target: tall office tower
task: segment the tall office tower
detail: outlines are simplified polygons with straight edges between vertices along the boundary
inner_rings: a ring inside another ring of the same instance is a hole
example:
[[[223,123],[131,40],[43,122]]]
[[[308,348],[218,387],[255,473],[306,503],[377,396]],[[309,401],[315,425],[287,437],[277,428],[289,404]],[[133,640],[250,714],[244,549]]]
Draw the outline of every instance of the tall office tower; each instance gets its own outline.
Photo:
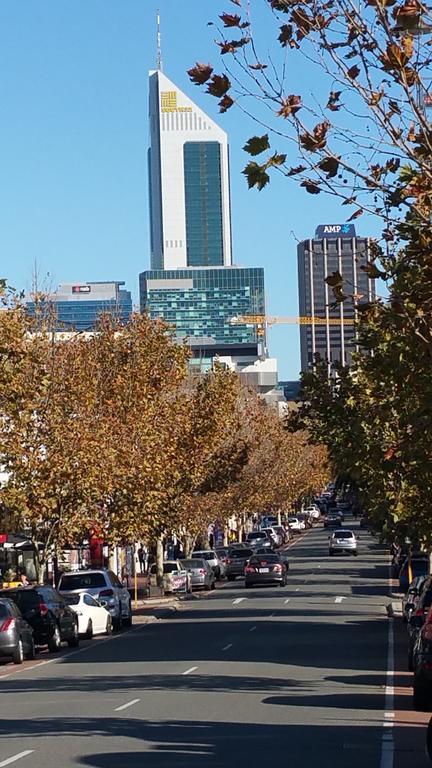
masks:
[[[67,283],[61,284],[56,291],[46,297],[46,303],[51,307],[54,317],[56,330],[60,332],[73,331],[93,331],[102,313],[109,313],[115,316],[122,323],[127,322],[132,313],[132,300],[130,292],[120,287],[126,283],[117,281],[103,282]],[[33,313],[35,309],[34,301],[28,300],[27,305],[29,312]]]
[[[150,212],[151,268],[155,270],[205,266],[212,267],[231,265],[231,235],[228,144],[226,133],[169,79],[158,69],[149,74],[149,99],[150,145],[148,156]]]
[[[323,324],[310,324],[300,325],[301,360],[301,368],[303,372],[311,370],[317,355],[329,363],[339,362],[343,365],[349,365],[356,346],[355,339],[356,333],[353,323],[357,313],[352,302],[344,302],[332,307],[334,300],[333,291],[324,278],[337,271],[343,276],[346,293],[354,295],[358,303],[371,301],[376,298],[375,281],[370,279],[362,268],[370,258],[369,254],[370,242],[368,238],[357,237],[354,224],[343,225],[321,225],[317,227],[314,238],[302,241],[297,248],[298,267],[299,305],[300,316],[323,318]]]

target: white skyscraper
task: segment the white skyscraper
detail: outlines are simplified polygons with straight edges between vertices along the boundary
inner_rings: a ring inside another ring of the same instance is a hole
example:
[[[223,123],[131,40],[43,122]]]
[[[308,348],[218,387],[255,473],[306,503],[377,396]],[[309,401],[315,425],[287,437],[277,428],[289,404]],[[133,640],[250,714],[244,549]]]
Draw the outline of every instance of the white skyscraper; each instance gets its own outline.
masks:
[[[151,268],[169,270],[180,268],[206,266],[219,267],[232,265],[228,145],[227,134],[169,79],[159,68],[149,74],[149,87],[150,147],[148,160],[149,174],[151,248]]]

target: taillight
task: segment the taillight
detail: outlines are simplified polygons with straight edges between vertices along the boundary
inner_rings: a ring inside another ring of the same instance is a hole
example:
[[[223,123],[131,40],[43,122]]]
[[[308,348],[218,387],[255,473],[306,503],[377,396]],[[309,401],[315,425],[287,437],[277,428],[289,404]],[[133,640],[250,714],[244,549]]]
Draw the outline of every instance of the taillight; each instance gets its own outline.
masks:
[[[274,570],[280,572],[278,571],[282,571],[282,566],[281,564],[277,564],[274,566]]]
[[[40,612],[41,616],[45,616],[48,614],[49,610],[47,606],[44,602],[40,602],[39,607]]]
[[[427,670],[431,670],[432,668],[432,662],[424,662],[422,665],[423,668]]]
[[[104,589],[99,592],[99,597],[111,597],[115,594],[114,593],[113,589]]]
[[[255,572],[255,568],[251,566],[246,566],[244,570],[245,570],[245,573],[250,573]]]
[[[226,564],[230,564],[232,563],[232,559],[228,558],[226,560]]]
[[[14,627],[15,623],[15,619],[13,617],[10,617],[6,618],[2,625],[0,629],[0,632],[5,632]]]
[[[205,571],[204,569],[200,569],[199,572],[200,575],[205,575]]]

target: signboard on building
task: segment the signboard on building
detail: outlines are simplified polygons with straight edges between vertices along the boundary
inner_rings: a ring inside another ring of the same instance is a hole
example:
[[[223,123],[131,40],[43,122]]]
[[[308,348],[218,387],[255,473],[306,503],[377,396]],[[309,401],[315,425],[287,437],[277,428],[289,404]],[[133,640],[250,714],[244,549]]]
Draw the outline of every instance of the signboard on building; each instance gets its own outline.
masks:
[[[91,291],[91,286],[89,285],[75,285],[73,286],[72,287],[72,293],[76,294],[77,293],[90,293]]]
[[[356,237],[355,224],[339,224],[333,225],[327,224],[329,225],[318,225],[315,232],[315,236],[317,239],[324,238],[347,237]]]

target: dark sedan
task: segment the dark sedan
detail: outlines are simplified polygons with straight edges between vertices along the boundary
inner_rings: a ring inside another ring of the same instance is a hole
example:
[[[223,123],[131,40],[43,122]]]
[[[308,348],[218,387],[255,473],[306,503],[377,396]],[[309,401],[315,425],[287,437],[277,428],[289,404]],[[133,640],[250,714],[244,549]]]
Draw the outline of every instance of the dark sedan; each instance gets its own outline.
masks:
[[[244,569],[245,577],[245,587],[248,588],[254,585],[263,584],[272,584],[276,583],[281,586],[285,586],[287,582],[287,571],[285,563],[281,561],[278,555],[274,554],[266,555],[255,555],[250,558]]]
[[[342,522],[342,516],[338,513],[331,512],[326,515],[324,519],[324,528],[331,527],[340,527]]]
[[[71,648],[79,645],[78,621],[75,612],[68,605],[60,594],[49,585],[2,590],[0,596],[12,600],[18,607],[24,618],[29,624],[33,630],[35,645],[47,645],[51,653],[59,650],[62,641],[66,641]]]
[[[241,548],[230,549],[228,557],[226,561],[226,576],[229,581],[233,581],[238,576],[244,576],[245,565],[249,559],[254,553],[253,549],[241,547]]]
[[[33,632],[30,626],[23,618],[19,610],[12,600],[2,598],[0,601],[0,657],[10,657],[15,664],[21,664],[25,658],[31,659],[35,659],[35,646],[33,636]]]

